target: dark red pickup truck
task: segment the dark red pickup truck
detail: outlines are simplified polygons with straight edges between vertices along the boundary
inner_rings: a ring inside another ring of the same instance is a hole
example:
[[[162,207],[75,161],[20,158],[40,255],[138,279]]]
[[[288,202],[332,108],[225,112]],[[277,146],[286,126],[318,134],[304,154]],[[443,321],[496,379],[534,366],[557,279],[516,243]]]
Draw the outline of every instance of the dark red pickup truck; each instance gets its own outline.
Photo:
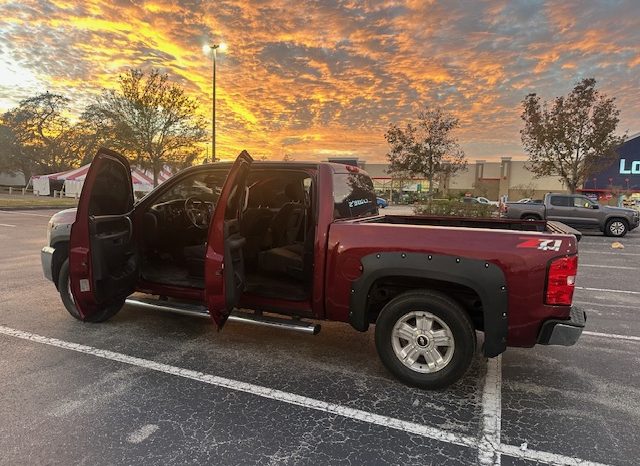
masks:
[[[77,319],[94,323],[108,320],[126,304],[212,318],[220,329],[227,319],[316,333],[321,326],[306,319],[346,322],[360,332],[375,324],[376,348],[385,366],[404,383],[426,388],[444,387],[458,380],[469,367],[476,348],[476,330],[484,333],[483,353],[488,357],[498,356],[509,346],[530,347],[539,344],[573,345],[585,326],[585,313],[571,306],[577,268],[577,232],[559,223],[496,219],[445,218],[378,214],[372,180],[356,167],[327,163],[295,162],[256,162],[244,151],[233,164],[219,163],[187,168],[135,203],[128,160],[113,151],[100,149],[87,175],[77,210],[56,214],[49,223],[49,245],[42,250],[43,273],[56,284],[68,311]]]

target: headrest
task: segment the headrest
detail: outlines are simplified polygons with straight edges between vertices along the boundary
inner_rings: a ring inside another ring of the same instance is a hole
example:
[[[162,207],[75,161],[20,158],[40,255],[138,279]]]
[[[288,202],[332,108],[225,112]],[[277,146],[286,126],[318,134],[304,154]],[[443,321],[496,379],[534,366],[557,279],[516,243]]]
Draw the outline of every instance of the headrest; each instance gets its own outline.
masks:
[[[304,198],[304,191],[301,183],[297,182],[293,182],[285,185],[285,195],[293,202],[302,202]]]

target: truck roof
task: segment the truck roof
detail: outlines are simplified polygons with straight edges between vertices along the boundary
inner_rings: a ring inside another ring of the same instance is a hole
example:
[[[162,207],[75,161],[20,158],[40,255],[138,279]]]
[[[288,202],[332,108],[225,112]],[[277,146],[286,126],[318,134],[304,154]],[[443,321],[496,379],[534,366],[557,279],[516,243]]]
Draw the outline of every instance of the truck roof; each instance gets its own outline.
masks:
[[[367,171],[355,166],[331,162],[294,161],[284,161],[254,160],[251,166],[260,167],[266,167],[280,169],[288,169],[292,168],[305,169],[315,169],[321,165],[326,165],[332,168],[334,173],[339,173],[360,172],[365,173]],[[197,169],[197,167],[206,167],[210,168],[217,167],[230,167],[234,162],[216,162],[214,163],[210,163],[188,167],[190,169]]]

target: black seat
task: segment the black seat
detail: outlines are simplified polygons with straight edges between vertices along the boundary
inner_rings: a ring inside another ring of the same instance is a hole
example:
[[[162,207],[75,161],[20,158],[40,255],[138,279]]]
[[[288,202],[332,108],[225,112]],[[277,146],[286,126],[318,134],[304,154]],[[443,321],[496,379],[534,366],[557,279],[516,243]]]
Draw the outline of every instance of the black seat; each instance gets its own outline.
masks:
[[[290,201],[284,204],[271,220],[269,231],[271,236],[271,247],[278,247],[292,244],[297,241],[303,226],[305,211],[304,202],[304,190],[301,182],[293,182],[286,185],[285,190],[285,194]]]
[[[285,193],[290,201],[284,205],[273,218],[270,226],[271,242],[272,248],[259,253],[259,266],[261,270],[277,273],[284,273],[296,278],[302,278],[303,266],[304,247],[301,238],[305,225],[306,208],[303,201],[305,197],[304,189],[301,182],[291,182],[285,188]]]

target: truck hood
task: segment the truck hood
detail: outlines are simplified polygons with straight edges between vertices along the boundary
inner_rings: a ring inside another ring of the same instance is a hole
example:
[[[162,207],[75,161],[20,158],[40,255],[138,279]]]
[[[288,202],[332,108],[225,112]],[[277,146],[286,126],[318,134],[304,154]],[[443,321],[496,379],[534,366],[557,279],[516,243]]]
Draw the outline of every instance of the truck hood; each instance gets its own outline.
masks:
[[[71,209],[66,209],[56,213],[51,218],[49,222],[50,226],[54,226],[66,224],[70,225],[75,221],[77,209],[75,208],[69,208]]]
[[[626,208],[615,207],[609,206],[605,206],[601,205],[601,209],[607,212],[617,213],[620,214],[631,215],[632,217],[636,211],[632,209]]]

